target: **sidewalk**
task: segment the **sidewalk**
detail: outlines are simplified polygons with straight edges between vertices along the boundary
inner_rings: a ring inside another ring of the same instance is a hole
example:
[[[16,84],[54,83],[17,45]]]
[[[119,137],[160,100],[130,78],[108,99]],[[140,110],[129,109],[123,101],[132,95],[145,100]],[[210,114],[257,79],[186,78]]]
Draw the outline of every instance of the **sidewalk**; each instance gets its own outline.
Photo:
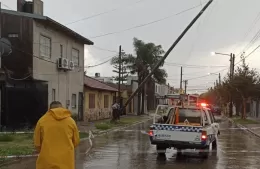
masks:
[[[79,122],[77,123],[79,131],[89,133],[87,132],[91,131],[96,134],[101,132],[104,131],[108,131],[106,130],[121,128],[129,125],[133,125],[133,124],[145,121],[152,119],[154,115],[152,112],[151,114],[141,115],[140,116],[134,115],[125,115],[120,117],[120,119],[119,124],[114,125],[110,123],[110,120],[112,119],[105,119],[96,121],[88,122]],[[107,126],[109,127],[104,126],[104,128],[103,129],[99,129],[96,127],[103,127],[99,125],[110,125],[110,124],[113,126]]]
[[[259,137],[260,137],[260,119],[258,119],[247,117],[248,118],[244,120],[242,119],[230,119],[237,124],[238,124],[238,127],[243,128],[245,128],[250,132]]]

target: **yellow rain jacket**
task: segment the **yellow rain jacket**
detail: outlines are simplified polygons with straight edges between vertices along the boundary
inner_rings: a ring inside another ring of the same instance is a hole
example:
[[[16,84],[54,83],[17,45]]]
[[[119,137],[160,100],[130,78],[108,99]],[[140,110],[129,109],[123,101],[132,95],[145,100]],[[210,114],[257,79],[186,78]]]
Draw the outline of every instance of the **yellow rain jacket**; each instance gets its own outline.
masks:
[[[39,152],[39,156],[36,163],[36,169],[75,169],[75,156],[74,152],[75,147],[79,144],[79,132],[77,126],[75,122],[71,117],[71,113],[69,110],[62,108],[54,108],[56,109],[51,109],[43,116],[39,120],[36,126],[34,133],[34,144],[36,148]]]

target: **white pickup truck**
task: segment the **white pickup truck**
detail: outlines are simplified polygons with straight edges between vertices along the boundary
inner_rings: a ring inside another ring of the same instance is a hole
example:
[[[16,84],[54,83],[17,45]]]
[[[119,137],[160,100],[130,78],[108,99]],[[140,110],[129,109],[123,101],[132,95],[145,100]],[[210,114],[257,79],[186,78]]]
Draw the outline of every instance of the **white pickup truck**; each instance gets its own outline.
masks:
[[[153,124],[150,127],[149,135],[151,144],[156,145],[158,154],[164,154],[167,148],[171,148],[172,147],[177,149],[177,156],[182,155],[182,150],[189,149],[200,149],[199,153],[202,157],[207,158],[209,153],[209,147],[211,143],[213,149],[217,149],[217,135],[220,135],[219,128],[219,124],[215,122],[214,116],[209,109],[202,107],[188,107],[184,108],[179,106],[158,105],[155,115]],[[157,122],[156,120],[157,115],[163,115]],[[165,111],[159,111],[163,109]]]

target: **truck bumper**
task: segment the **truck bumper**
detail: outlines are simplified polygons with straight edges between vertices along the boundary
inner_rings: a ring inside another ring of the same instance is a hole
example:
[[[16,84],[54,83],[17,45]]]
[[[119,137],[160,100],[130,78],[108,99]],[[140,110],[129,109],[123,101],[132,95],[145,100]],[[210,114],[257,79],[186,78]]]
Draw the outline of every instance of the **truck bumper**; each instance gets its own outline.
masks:
[[[150,136],[150,141],[152,145],[159,145],[164,146],[168,148],[173,147],[177,149],[203,149],[207,147],[207,146],[206,142],[195,143],[191,142],[176,141],[162,140],[153,140],[153,137]]]

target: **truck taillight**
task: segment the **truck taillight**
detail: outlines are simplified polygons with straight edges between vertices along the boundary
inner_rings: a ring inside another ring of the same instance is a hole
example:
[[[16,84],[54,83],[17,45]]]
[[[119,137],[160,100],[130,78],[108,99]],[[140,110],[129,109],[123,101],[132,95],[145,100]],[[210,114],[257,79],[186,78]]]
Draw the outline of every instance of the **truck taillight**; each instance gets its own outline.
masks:
[[[207,135],[206,131],[202,131],[201,140],[203,141],[207,140]]]
[[[148,136],[153,136],[153,130],[150,130],[148,134],[150,135]]]

